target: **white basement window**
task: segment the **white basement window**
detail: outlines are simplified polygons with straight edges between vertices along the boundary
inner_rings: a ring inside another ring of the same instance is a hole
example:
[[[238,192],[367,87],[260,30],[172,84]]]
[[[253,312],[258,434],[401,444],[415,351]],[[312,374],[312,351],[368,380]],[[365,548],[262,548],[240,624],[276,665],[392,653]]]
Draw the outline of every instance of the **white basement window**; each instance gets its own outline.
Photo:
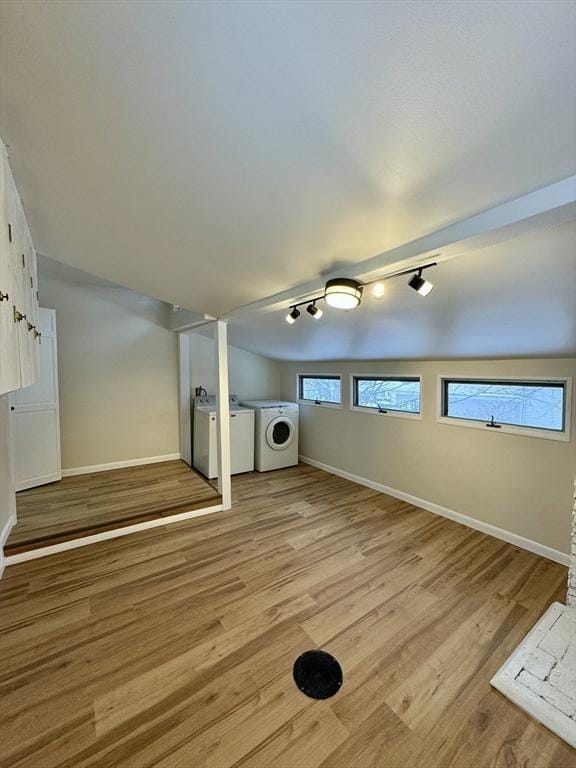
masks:
[[[439,390],[440,396],[440,406],[439,421],[484,429],[496,432],[506,432],[569,441],[570,379],[540,380],[513,380],[505,379],[491,380],[452,378],[441,377]]]
[[[335,375],[299,374],[298,379],[298,398],[300,402],[309,404],[322,405],[337,407],[341,407],[341,376]]]
[[[351,383],[352,387],[352,410],[383,414],[414,417],[419,418],[421,410],[421,382],[419,377],[384,376],[369,376],[353,375]]]

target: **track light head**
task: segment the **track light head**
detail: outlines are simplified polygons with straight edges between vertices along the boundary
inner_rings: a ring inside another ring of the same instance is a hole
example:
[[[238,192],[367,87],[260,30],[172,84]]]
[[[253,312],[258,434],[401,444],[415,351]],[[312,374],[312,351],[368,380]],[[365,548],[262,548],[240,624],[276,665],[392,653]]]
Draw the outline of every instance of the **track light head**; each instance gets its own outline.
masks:
[[[300,314],[299,310],[295,307],[293,307],[285,319],[288,324],[293,324],[297,320],[300,315]]]
[[[434,287],[434,285],[422,277],[422,270],[420,270],[412,276],[408,283],[408,285],[416,291],[422,296],[426,296],[430,294]]]
[[[315,301],[307,306],[307,311],[314,319],[318,320],[322,317],[323,313],[321,309],[317,307]]]
[[[374,298],[378,299],[384,296],[385,290],[385,286],[383,282],[375,282],[372,287],[372,294]]]

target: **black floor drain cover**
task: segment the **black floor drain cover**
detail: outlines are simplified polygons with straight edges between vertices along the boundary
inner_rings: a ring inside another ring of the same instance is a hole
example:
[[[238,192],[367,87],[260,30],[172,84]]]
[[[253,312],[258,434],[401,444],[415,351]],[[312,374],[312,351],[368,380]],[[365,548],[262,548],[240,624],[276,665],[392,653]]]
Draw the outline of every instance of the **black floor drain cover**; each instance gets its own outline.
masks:
[[[337,693],[343,683],[343,674],[339,662],[327,652],[316,650],[304,652],[296,661],[293,670],[293,674],[296,685],[305,695],[315,699],[326,699]]]

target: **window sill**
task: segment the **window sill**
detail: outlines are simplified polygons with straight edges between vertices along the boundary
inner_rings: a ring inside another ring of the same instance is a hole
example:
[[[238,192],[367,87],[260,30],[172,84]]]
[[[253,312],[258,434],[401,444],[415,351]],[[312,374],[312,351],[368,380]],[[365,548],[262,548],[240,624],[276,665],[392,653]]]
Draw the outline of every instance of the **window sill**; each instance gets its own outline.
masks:
[[[445,416],[438,416],[437,422],[443,424],[460,427],[478,429],[491,433],[502,434],[507,434],[545,439],[563,442],[570,442],[570,435],[569,431],[557,432],[541,429],[508,425],[503,424],[496,428],[487,426],[485,422],[453,418]]]
[[[382,418],[385,417],[399,417],[405,419],[420,421],[422,420],[422,413],[416,413],[404,412],[392,410],[388,410],[383,413],[374,408],[358,406],[351,406],[350,410],[354,412],[378,416]]]
[[[340,410],[342,409],[342,404],[323,402],[316,403],[316,402],[310,400],[306,400],[298,399],[298,403],[301,405],[305,405],[313,407],[320,407],[333,409]]]

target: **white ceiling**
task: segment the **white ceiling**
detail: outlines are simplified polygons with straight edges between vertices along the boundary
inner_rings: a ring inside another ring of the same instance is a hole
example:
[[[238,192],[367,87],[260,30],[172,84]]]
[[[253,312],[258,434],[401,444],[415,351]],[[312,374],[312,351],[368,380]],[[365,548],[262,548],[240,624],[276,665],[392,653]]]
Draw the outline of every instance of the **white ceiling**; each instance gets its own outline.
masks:
[[[2,105],[0,126],[31,223],[36,247],[47,255],[142,292],[214,315],[312,278],[341,264],[359,261],[449,223],[572,174],[575,167],[575,5],[561,0],[454,2],[213,2],[54,1],[2,3],[1,73]]]

